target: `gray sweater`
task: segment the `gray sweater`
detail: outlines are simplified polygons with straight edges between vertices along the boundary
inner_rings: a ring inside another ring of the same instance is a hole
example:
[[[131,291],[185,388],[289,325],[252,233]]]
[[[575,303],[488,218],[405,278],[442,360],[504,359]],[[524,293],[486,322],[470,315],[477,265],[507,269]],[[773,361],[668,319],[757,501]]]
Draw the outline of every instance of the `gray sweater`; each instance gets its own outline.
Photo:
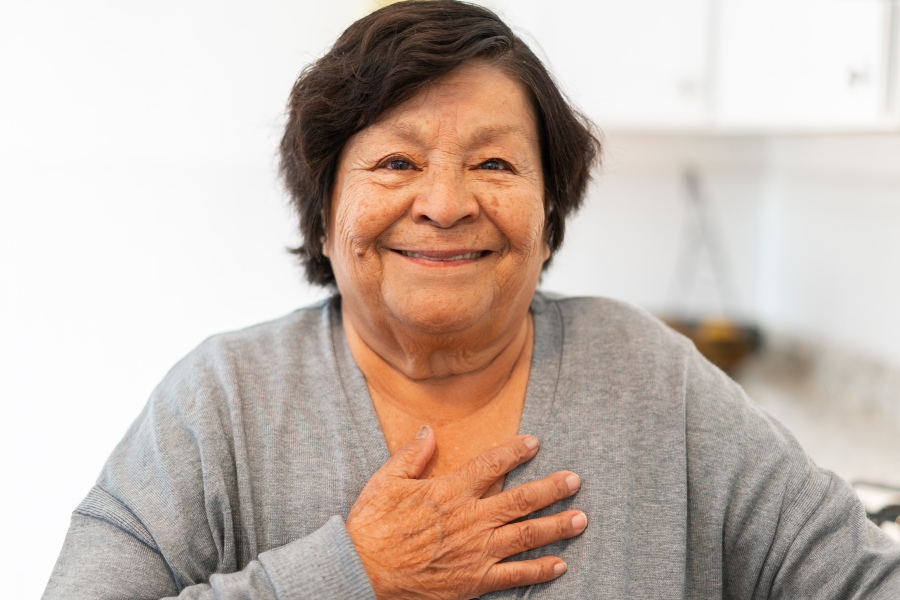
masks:
[[[490,594],[482,598],[643,598],[900,598],[900,548],[869,522],[848,483],[815,466],[781,425],[746,398],[739,387],[699,355],[690,343],[645,313],[613,301],[597,299],[552,299],[537,293],[532,304],[535,332],[533,359],[520,431],[536,435],[543,445],[535,458],[508,474],[506,489],[566,468],[579,474],[583,485],[576,495],[531,515],[537,517],[573,508],[586,512],[589,524],[583,535],[519,555],[522,559],[556,553],[568,563],[568,571],[554,582]],[[172,369],[108,460],[93,490],[73,514],[70,530],[44,596],[46,600],[196,598],[239,599],[373,598],[373,592],[343,522],[364,484],[390,456],[363,379],[346,345],[337,298],[262,325],[210,338]]]

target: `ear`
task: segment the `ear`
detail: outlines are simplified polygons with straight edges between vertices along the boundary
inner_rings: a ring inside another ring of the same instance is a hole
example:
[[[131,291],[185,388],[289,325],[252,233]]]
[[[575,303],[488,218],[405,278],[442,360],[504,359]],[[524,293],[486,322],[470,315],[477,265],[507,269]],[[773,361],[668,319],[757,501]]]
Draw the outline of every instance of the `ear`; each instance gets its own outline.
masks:
[[[545,211],[545,217],[543,225],[543,236],[544,254],[542,262],[546,262],[550,257],[552,255],[549,244],[550,230],[550,218],[556,209],[552,202],[547,204]],[[546,193],[545,195],[545,202],[546,200]]]
[[[320,213],[321,223],[322,221],[323,234],[320,239],[322,251],[321,252],[323,256],[330,258],[329,241],[328,236],[329,218],[328,211],[325,206],[323,206]],[[332,203],[328,203],[329,207]]]

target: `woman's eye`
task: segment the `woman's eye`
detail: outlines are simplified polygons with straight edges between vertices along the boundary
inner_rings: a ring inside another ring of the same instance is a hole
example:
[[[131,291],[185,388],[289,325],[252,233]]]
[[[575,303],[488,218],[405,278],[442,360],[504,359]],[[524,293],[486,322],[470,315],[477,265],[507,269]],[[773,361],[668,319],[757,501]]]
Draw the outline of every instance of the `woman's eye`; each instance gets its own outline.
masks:
[[[386,168],[393,170],[408,170],[413,168],[412,164],[406,160],[398,159],[393,159],[386,164]]]
[[[481,164],[479,168],[486,170],[507,170],[507,165],[503,162],[499,160],[489,160]]]

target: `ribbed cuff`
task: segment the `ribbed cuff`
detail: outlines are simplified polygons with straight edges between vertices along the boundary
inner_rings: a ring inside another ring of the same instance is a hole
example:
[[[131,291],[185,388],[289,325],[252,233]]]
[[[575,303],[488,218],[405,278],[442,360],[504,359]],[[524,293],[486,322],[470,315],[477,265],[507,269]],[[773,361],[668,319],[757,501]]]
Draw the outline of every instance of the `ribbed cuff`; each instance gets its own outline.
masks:
[[[334,515],[325,525],[310,535],[282,547],[259,554],[258,560],[265,570],[278,600],[298,600],[312,598],[355,599],[375,600],[374,591],[342,519]]]

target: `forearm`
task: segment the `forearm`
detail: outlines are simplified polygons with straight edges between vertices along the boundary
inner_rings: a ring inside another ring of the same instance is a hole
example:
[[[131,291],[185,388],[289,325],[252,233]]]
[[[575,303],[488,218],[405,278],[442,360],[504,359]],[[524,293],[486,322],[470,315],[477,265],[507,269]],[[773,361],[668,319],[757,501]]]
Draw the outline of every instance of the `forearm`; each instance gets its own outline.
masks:
[[[777,543],[772,546],[773,553],[783,557],[772,585],[772,596],[788,598],[813,597],[817,598],[852,599],[900,598],[900,547],[866,518],[863,507],[848,484],[833,475],[824,493],[820,497],[813,511],[791,510],[784,520],[802,520],[802,527],[798,528],[789,545],[781,549]]]
[[[289,600],[311,598],[374,598],[374,593],[341,520],[337,516],[311,535],[282,547],[264,552],[239,572],[224,574],[211,574],[208,582],[185,586],[180,589],[162,555],[122,529],[98,519],[75,514],[64,545],[44,595],[44,600],[109,600],[127,598],[134,600],[157,600],[164,598],[207,600]]]

